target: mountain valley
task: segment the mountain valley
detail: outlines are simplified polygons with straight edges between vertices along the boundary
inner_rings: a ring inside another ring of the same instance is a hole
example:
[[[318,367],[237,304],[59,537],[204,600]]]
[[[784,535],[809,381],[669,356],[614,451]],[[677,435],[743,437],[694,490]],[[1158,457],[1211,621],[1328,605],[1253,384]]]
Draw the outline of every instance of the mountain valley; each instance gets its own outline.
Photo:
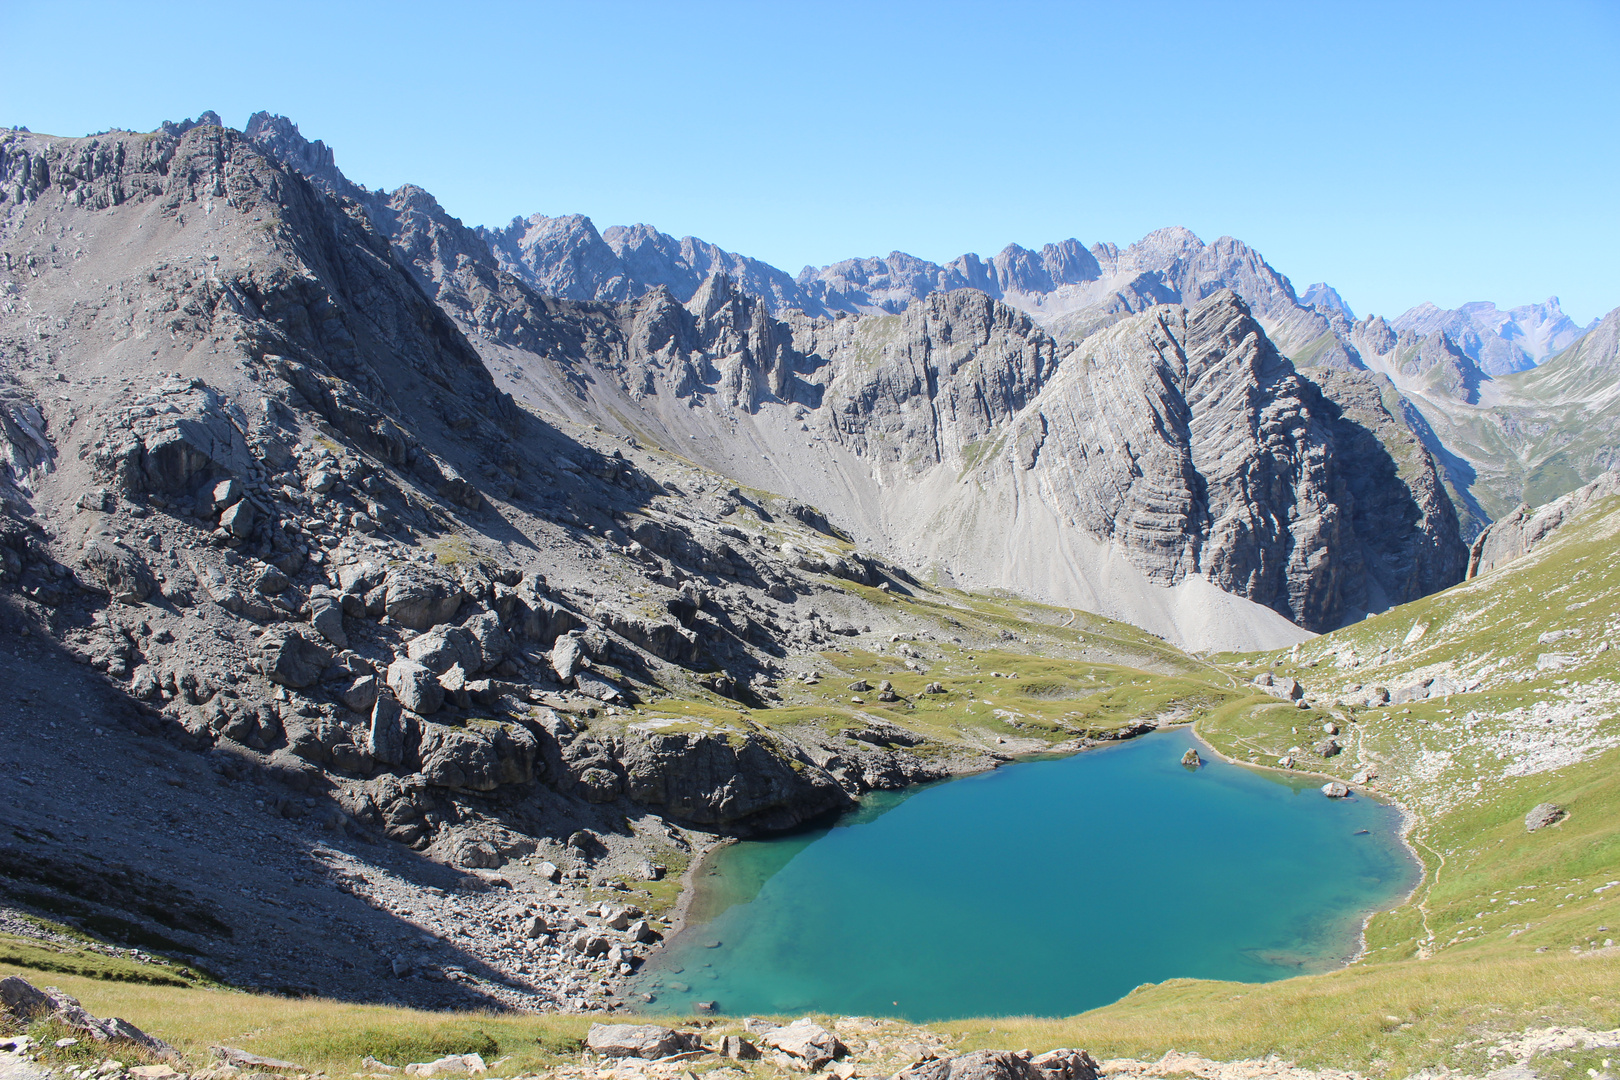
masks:
[[[1620,308],[1583,330],[1550,301],[1504,311],[1486,303],[1358,319],[1331,286],[1295,287],[1242,242],[1165,228],[1128,247],[1063,243],[935,264],[898,253],[787,273],[694,239],[539,214],[499,229],[466,227],[420,187],[361,188],[287,119],[259,112],[237,133],[215,117],[75,140],[0,129],[0,663],[6,762],[0,773],[0,975],[57,978],[93,1008],[128,1008],[196,1063],[227,1037],[311,1072],[469,1052],[509,1055],[499,1074],[620,1075],[580,1050],[588,1019],[640,1007],[626,981],[683,921],[693,880],[718,844],[824,823],[870,796],[1189,724],[1214,754],[1397,803],[1423,878],[1409,898],[1369,917],[1357,962],[1331,974],[1253,985],[1171,979],[1069,1020],[836,1021],[871,1076],[962,1052],[1085,1046],[1120,1075],[1167,1075],[1276,1058],[1368,1076],[1500,1074],[1502,1054],[1552,1075],[1554,1051],[1503,1048],[1547,1024],[1597,1032],[1557,1060],[1595,1066],[1620,998],[1611,877],[1620,877],[1614,804],[1620,510],[1613,477]],[[328,1043],[310,1035],[317,998],[358,1034]],[[404,1009],[526,1010],[541,1018],[430,1019]],[[747,1067],[714,1057],[709,1068],[784,1074],[804,1066],[781,1051]],[[704,1037],[766,1033],[708,1015]],[[1184,1069],[1146,1065],[1171,1050],[1208,1055]],[[242,1000],[243,1022],[189,1002]],[[1488,1013],[1478,987],[1511,984]]]

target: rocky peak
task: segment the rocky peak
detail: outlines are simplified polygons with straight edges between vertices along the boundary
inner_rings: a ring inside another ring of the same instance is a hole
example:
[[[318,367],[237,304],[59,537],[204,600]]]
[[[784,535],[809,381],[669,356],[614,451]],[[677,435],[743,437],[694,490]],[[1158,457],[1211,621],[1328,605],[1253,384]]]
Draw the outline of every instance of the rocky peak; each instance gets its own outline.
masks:
[[[223,122],[217,113],[212,110],[206,110],[194,120],[189,118],[179,122],[166,121],[158,128],[163,134],[173,138],[177,138],[194,128],[202,126],[224,127]]]
[[[1377,356],[1386,355],[1394,349],[1398,340],[1396,332],[1387,320],[1380,316],[1370,316],[1354,324],[1353,336],[1358,348]]]
[[[1190,259],[1202,251],[1205,245],[1194,233],[1180,225],[1155,230],[1121,251],[1112,245],[1106,246],[1116,254],[1109,259],[1093,248],[1103,274],[1108,276],[1170,270],[1179,262]]]
[[[1555,296],[1540,304],[1524,305],[1504,311],[1489,301],[1468,302],[1456,309],[1444,309],[1427,302],[1415,306],[1394,320],[1396,330],[1410,330],[1421,335],[1443,332],[1489,376],[1500,376],[1528,369],[1575,342],[1585,332],[1562,312]]]
[[[603,300],[619,302],[638,296],[617,253],[604,241],[591,219],[579,213],[554,217],[536,213],[527,218],[515,218],[506,227],[496,230],[481,228],[477,230],[493,252],[501,268],[545,294],[576,300]]]
[[[323,141],[306,139],[293,121],[288,118],[259,110],[250,117],[243,131],[244,137],[284,165],[302,174],[328,194],[353,197],[354,187],[336,166],[334,153]]]
[[[1354,322],[1355,318],[1353,311],[1336,290],[1324,282],[1311,284],[1300,298],[1302,303],[1315,307],[1326,313],[1337,313]]]

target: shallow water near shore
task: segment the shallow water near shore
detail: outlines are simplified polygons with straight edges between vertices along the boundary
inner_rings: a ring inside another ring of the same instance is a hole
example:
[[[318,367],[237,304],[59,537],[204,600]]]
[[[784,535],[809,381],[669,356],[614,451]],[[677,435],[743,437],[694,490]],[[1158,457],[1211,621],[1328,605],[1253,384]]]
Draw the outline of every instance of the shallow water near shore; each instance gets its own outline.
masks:
[[[1069,757],[1031,761],[902,793],[875,795],[830,828],[721,848],[699,871],[685,929],[651,960],[629,990],[654,994],[648,1013],[692,1012],[696,1002],[714,1001],[726,1014],[816,1012],[897,1016],[919,1021],[986,1015],[1068,1015],[1114,1001],[1141,983],[1188,977],[1259,982],[1330,969],[1355,955],[1364,916],[1397,901],[1417,882],[1417,865],[1399,839],[1399,811],[1369,798],[1329,800],[1319,792],[1322,780],[1255,771],[1214,759],[1193,772],[1179,763],[1188,746],[1202,747],[1188,729],[1175,729]]]

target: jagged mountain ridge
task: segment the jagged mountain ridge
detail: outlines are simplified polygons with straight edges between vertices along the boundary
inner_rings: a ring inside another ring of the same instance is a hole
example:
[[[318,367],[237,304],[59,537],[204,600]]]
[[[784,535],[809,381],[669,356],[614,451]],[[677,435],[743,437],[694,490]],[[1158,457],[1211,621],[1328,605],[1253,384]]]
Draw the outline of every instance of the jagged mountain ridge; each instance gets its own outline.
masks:
[[[1389,378],[1406,398],[1404,423],[1426,439],[1470,538],[1527,492],[1546,499],[1561,493],[1552,480],[1573,487],[1594,475],[1597,459],[1573,472],[1524,457],[1535,452],[1513,440],[1464,434],[1455,446],[1446,442],[1458,424],[1447,412],[1456,405],[1493,409],[1492,377],[1531,366],[1583,334],[1557,307],[1556,299],[1503,311],[1483,301],[1447,312],[1426,303],[1403,314],[1394,324],[1375,316],[1356,321],[1348,305],[1328,286],[1319,282],[1301,299],[1287,280],[1247,245],[1228,237],[1207,245],[1185,229],[1163,229],[1123,249],[1107,243],[1086,247],[1072,240],[1033,251],[1012,245],[988,261],[967,254],[942,266],[901,253],[804,269],[795,280],[771,266],[690,238],[676,240],[644,225],[597,232],[588,218],[535,216],[501,230],[473,230],[495,253],[498,265],[542,294],[622,302],[660,285],[684,302],[710,273],[725,272],[775,312],[798,310],[814,315],[893,312],[936,292],[971,287],[1028,312],[1056,336],[1075,341],[1155,304],[1192,302],[1224,287],[1241,295],[1281,351],[1301,368],[1369,371]],[[327,183],[329,152],[306,149],[292,124],[275,118],[291,162],[314,153],[314,176]],[[349,194],[376,203],[389,197],[349,186]],[[255,119],[250,128],[268,129],[272,122]],[[467,251],[475,237],[462,236],[460,246]],[[1471,416],[1466,427],[1489,421]]]
[[[1492,377],[1443,328],[1424,335],[1411,328],[1399,332],[1382,318],[1357,322],[1350,340],[1370,367],[1391,379],[1430,432],[1427,440],[1444,462],[1462,501],[1481,521],[1506,515],[1521,503],[1540,504],[1591,482],[1614,465],[1620,422],[1613,406],[1620,374],[1615,341],[1617,312],[1610,312],[1562,351],[1525,370]]]
[[[1562,311],[1557,297],[1551,297],[1543,303],[1523,305],[1507,310],[1498,309],[1494,303],[1482,301],[1467,303],[1454,310],[1442,309],[1431,303],[1420,304],[1392,320],[1396,332],[1411,331],[1422,337],[1442,332],[1487,375],[1494,377],[1527,370],[1573,344],[1597,322],[1582,329]]]
[[[1108,419],[1105,392],[1084,403],[1081,418],[1055,425],[1054,446],[1095,427],[1146,425],[1134,437],[1113,430],[1104,441],[1130,463],[1121,471],[1068,460],[1032,480],[1007,469],[990,484],[960,482],[967,465],[1002,466],[985,448],[1004,449],[1008,429],[1043,391],[1056,360],[1078,344],[1004,308],[985,290],[930,290],[895,314],[829,320],[781,311],[740,283],[712,275],[689,297],[658,284],[621,315],[528,291],[501,257],[480,257],[478,234],[447,215],[427,193],[408,186],[387,196],[351,189],[431,294],[466,324],[489,362],[525,398],[554,412],[654,440],[748,484],[814,502],[874,550],[952,581],[1004,587],[1122,617],[1181,641],[1217,644],[1220,626],[1246,624],[1206,582],[1316,629],[1442,586],[1459,575],[1465,558],[1437,471],[1375,388],[1351,388],[1356,376],[1332,382],[1352,399],[1379,403],[1360,413],[1378,437],[1338,436],[1376,450],[1367,460],[1407,507],[1380,520],[1390,545],[1351,526],[1372,520],[1364,507],[1388,501],[1361,484],[1361,512],[1342,478],[1326,481],[1301,462],[1334,443],[1318,423],[1285,470],[1305,487],[1303,507],[1261,506],[1267,497],[1245,487],[1233,509],[1210,497],[1207,478],[1185,460],[1198,448],[1155,418],[1189,411],[1180,386],[1165,400],[1155,387],[1176,380],[1159,371],[1121,393],[1125,415]],[[1206,246],[1186,230],[1165,230],[1130,248],[1048,249],[1046,267],[1080,267],[1070,277],[1152,278],[1159,297],[1209,293],[1234,273],[1273,311],[1302,311],[1287,281],[1235,240]],[[954,388],[934,357],[961,350],[984,382]],[[1137,358],[1182,344],[1131,338],[1132,346],[1109,353],[1123,373]],[[1318,396],[1280,408],[1292,413],[1340,413],[1339,425],[1364,430]],[[1269,402],[1245,398],[1231,407],[1252,433]],[[1036,271],[1008,256],[991,283],[1024,282]],[[1236,318],[1272,352],[1248,306],[1238,301]],[[1271,641],[1284,628],[1255,614],[1256,641]],[[1153,486],[1174,487],[1172,511],[1154,507]],[[1253,434],[1235,458],[1261,453]],[[1321,329],[1327,317],[1309,308],[1307,325]],[[1002,527],[1008,513],[1026,524],[1009,534]],[[1130,319],[1130,303],[1112,317]]]

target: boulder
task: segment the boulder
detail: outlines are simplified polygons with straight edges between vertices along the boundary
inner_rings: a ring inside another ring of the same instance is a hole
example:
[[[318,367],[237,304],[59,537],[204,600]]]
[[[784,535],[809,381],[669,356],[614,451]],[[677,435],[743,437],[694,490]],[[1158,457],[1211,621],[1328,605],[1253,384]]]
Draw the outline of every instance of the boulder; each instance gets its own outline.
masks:
[[[0,980],[0,1004],[9,1012],[19,1018],[26,1019],[51,1010],[51,999],[45,994],[20,977],[13,976]]]
[[[454,864],[465,869],[497,869],[505,864],[505,859],[494,845],[486,841],[468,840],[460,843],[455,850],[453,857]]]
[[[277,596],[291,586],[291,580],[286,573],[276,566],[266,566],[255,582],[254,587],[255,591],[264,596]]]
[[[1337,781],[1330,781],[1322,786],[1321,790],[1324,795],[1329,798],[1346,798],[1351,794],[1350,790],[1344,783]]]
[[[574,675],[575,686],[583,694],[601,701],[610,703],[620,700],[623,696],[621,689],[611,681],[596,673],[588,671],[580,671]]]
[[[1008,1050],[977,1050],[966,1054],[919,1063],[897,1073],[896,1080],[1045,1080],[1045,1073],[1019,1054]]]
[[[256,520],[256,513],[252,503],[244,499],[225,510],[221,515],[219,521],[220,527],[234,537],[244,539],[251,536]]]
[[[1297,701],[1304,696],[1304,687],[1292,678],[1278,678],[1269,672],[1262,672],[1253,679],[1253,685],[1265,693],[1283,700]]]
[[[632,1057],[652,1060],[702,1048],[701,1038],[697,1034],[678,1032],[673,1029],[654,1025],[609,1024],[591,1023],[586,1042],[588,1050],[603,1056],[623,1058]]]
[[[379,693],[376,704],[371,709],[371,728],[366,739],[366,751],[383,764],[403,764],[415,748],[415,725],[400,706],[399,702],[384,693]]]
[[[1100,1075],[1100,1067],[1094,1058],[1084,1050],[1065,1048],[1059,1048],[1033,1058],[1030,1063],[1045,1080],[1097,1080]]]
[[[116,601],[130,605],[140,604],[157,592],[157,583],[147,563],[138,553],[123,544],[106,537],[97,537],[84,547],[81,559],[87,577]]]
[[[481,670],[483,655],[479,643],[472,633],[460,626],[444,625],[435,628],[411,640],[405,648],[408,658],[424,666],[440,676],[458,663],[468,672]]]
[[[1325,759],[1338,755],[1343,749],[1334,738],[1329,738],[1320,742],[1313,747],[1314,753]]]
[[[584,626],[584,621],[572,612],[541,596],[523,597],[520,618],[523,634],[527,639],[550,645],[559,635]]]
[[[1525,827],[1528,832],[1534,832],[1554,824],[1566,817],[1566,811],[1560,806],[1550,803],[1541,803],[1532,808],[1525,816]]]
[[[460,628],[473,638],[481,654],[481,661],[475,665],[465,665],[469,671],[486,671],[493,668],[508,656],[511,650],[511,639],[501,627],[500,618],[494,612],[484,611],[466,620]]]
[[[720,1056],[727,1059],[736,1061],[753,1060],[759,1058],[759,1052],[756,1046],[746,1039],[736,1035],[728,1035],[721,1038],[717,1052]]]
[[[538,744],[532,733],[518,725],[481,724],[466,728],[454,728],[437,724],[427,724],[422,733],[419,746],[423,779],[430,785],[488,792],[503,784],[526,783],[533,779]]]
[[[805,1017],[785,1027],[777,1028],[763,1034],[760,1039],[762,1043],[801,1059],[813,1071],[847,1052],[847,1047],[831,1032]]]
[[[597,611],[597,617],[610,629],[662,659],[689,666],[697,663],[701,650],[700,640],[695,632],[668,620],[653,620],[609,609]]]
[[[420,1077],[425,1079],[440,1076],[454,1076],[481,1075],[489,1071],[480,1054],[470,1053],[457,1055],[448,1055],[430,1062],[406,1064],[405,1069],[406,1075]]]
[[[384,602],[385,613],[392,621],[410,629],[421,630],[452,620],[466,596],[458,584],[453,585],[415,568],[403,568],[388,572]]]
[[[386,681],[400,704],[414,713],[425,716],[437,712],[442,706],[445,692],[433,672],[425,666],[408,658],[395,659],[387,670]]]
[[[343,692],[344,704],[353,711],[359,713],[371,712],[378,698],[379,684],[374,675],[363,675],[353,679]]]
[[[341,602],[336,598],[328,595],[312,597],[310,601],[311,625],[329,642],[339,648],[347,648],[349,643],[343,624],[343,613]]]
[[[84,1009],[78,1000],[53,987],[41,991],[19,977],[10,977],[0,981],[0,1000],[10,1012],[19,1017],[38,1017],[48,1015],[65,1027],[88,1036],[96,1042],[123,1042],[133,1044],[158,1057],[176,1059],[178,1055],[174,1048],[162,1040],[148,1034],[122,1018],[99,1019]]]
[[[287,627],[277,627],[269,630],[258,640],[257,651],[259,669],[270,681],[296,689],[307,687],[317,682],[332,660],[332,652],[324,646]]]
[[[261,1072],[306,1072],[309,1071],[291,1062],[258,1055],[235,1048],[224,1046],[212,1046],[210,1051],[214,1059],[240,1069]]]
[[[229,478],[209,484],[205,484],[196,497],[196,509],[199,516],[210,517],[241,501],[245,496],[245,490],[241,482],[235,478]]]
[[[385,568],[367,559],[346,564],[333,571],[337,586],[342,593],[363,596],[376,586],[383,576]]]
[[[1190,769],[1197,769],[1203,764],[1202,760],[1196,749],[1189,747],[1181,758],[1181,764]]]
[[[117,497],[115,493],[103,487],[90,490],[82,494],[75,504],[79,509],[100,512],[111,512],[117,508]]]
[[[586,665],[587,660],[583,646],[576,636],[566,635],[556,639],[550,653],[550,663],[559,681],[566,684]]]

